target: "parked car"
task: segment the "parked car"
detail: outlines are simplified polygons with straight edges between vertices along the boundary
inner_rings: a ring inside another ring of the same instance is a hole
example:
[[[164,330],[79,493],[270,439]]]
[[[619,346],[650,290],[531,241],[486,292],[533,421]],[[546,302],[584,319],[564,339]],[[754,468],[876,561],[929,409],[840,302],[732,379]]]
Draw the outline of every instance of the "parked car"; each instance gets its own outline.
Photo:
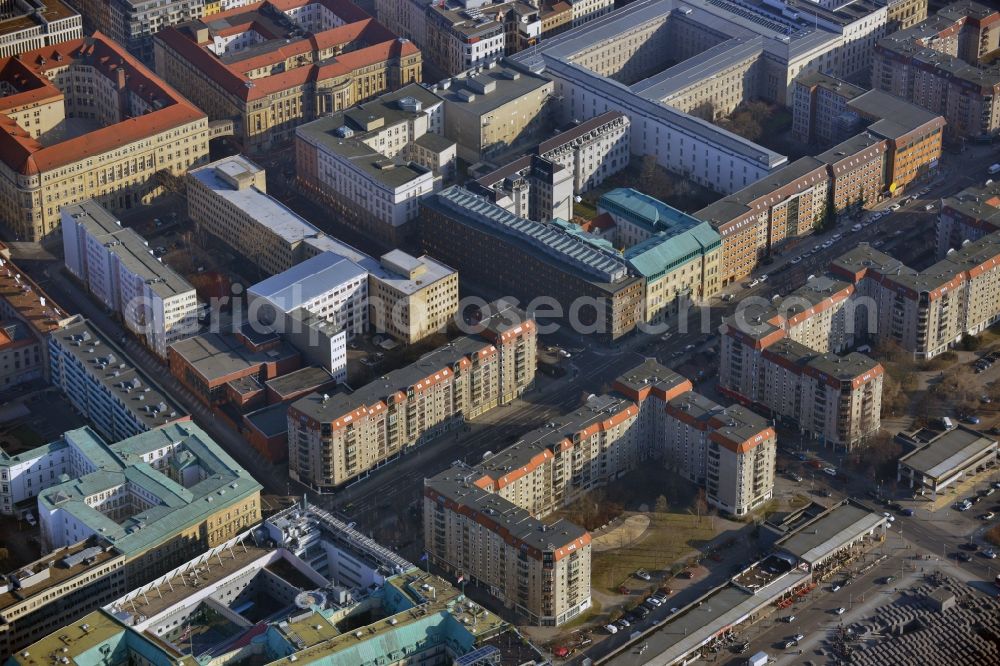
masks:
[[[609,634],[616,634],[618,631],[618,627],[613,624],[609,624],[604,627],[605,631]]]
[[[627,619],[623,618],[622,618],[617,621],[617,623],[618,627],[623,628],[629,628],[631,625]]]
[[[804,639],[804,635],[800,633],[796,634],[792,638],[796,643]]]
[[[834,614],[840,615],[844,614],[846,612],[846,608],[842,607],[833,610]]]
[[[635,577],[645,581],[651,581],[651,575],[646,571],[641,568],[634,573]]]
[[[987,549],[980,553],[982,557],[989,559],[997,559],[997,553],[992,549]]]
[[[839,583],[835,583],[831,586],[830,591],[835,593],[836,592],[843,588],[842,587]]]
[[[786,623],[791,623],[795,621],[796,617],[795,615],[787,615],[789,616],[784,616],[781,620]]]

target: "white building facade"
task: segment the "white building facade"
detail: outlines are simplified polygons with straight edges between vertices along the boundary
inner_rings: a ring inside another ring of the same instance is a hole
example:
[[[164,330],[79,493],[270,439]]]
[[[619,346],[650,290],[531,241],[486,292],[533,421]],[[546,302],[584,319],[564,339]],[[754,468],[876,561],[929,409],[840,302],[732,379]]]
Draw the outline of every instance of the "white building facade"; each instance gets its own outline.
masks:
[[[198,303],[195,288],[175,272],[152,255],[144,239],[131,229],[123,228],[118,220],[95,201],[89,200],[61,209],[65,266],[107,308],[117,313],[129,330],[145,341],[146,345],[161,358],[166,358],[167,348],[170,344],[198,332]]]

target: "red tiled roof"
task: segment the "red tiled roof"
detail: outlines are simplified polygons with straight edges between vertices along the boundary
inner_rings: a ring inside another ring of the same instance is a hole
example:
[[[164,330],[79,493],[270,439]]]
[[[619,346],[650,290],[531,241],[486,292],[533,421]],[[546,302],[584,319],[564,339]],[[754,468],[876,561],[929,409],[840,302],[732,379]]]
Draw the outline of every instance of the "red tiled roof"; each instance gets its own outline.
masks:
[[[32,139],[7,116],[0,114],[0,157],[7,165],[25,175],[46,171],[80,160],[87,156],[100,154],[170,129],[205,118],[206,114],[195,107],[116,43],[98,31],[93,36],[46,47],[21,54],[21,62],[52,95],[60,91],[46,78],[46,72],[67,67],[78,61],[84,61],[110,78],[119,77],[119,71],[124,72],[124,84],[133,93],[162,106],[158,109],[50,146],[44,146]],[[11,59],[2,59],[0,67],[5,69]]]
[[[170,27],[158,33],[157,37],[182,58],[195,66],[229,93],[247,102],[314,80],[337,77],[372,64],[419,53],[419,49],[410,41],[401,41],[391,32],[353,4],[344,0],[317,0],[348,23],[325,31],[296,40],[264,54],[226,64],[206,48],[208,43],[198,44],[187,30]],[[312,64],[294,68],[277,74],[251,79],[246,72],[271,66],[310,52],[316,52],[355,42],[362,46],[333,58],[323,65]],[[283,11],[310,3],[301,0],[268,0],[270,4]],[[247,13],[260,7],[263,2],[211,16],[211,20]]]

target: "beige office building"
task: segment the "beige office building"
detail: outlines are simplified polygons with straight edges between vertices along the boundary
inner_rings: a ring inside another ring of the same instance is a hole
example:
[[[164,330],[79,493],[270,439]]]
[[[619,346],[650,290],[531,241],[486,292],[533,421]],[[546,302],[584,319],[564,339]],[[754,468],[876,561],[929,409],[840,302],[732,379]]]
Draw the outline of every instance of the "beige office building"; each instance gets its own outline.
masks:
[[[458,272],[426,255],[414,257],[399,250],[394,250],[380,257],[383,272],[370,274],[368,291],[369,307],[369,320],[377,333],[385,333],[405,344],[412,344],[446,327],[448,323],[458,312],[459,285]]]
[[[118,44],[98,32],[86,38],[63,42],[0,60],[0,215],[8,235],[26,241],[38,241],[60,228],[60,208],[93,198],[113,212],[146,204],[173,187],[188,169],[206,161],[211,133],[206,115],[158,78]],[[67,125],[90,129],[78,135],[67,134]]]
[[[445,136],[458,144],[458,156],[471,164],[483,160],[493,160],[506,155],[514,156],[517,150],[524,150],[551,136],[554,126],[552,111],[554,84],[552,80],[523,68],[501,63],[494,63],[468,72],[438,84],[432,88],[445,102]]]

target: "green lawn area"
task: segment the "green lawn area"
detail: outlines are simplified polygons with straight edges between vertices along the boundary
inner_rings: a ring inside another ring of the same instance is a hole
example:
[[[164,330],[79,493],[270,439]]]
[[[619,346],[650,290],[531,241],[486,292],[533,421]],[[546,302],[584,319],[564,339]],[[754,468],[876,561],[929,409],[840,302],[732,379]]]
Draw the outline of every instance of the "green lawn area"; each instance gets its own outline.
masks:
[[[592,219],[597,216],[596,205],[592,204],[585,200],[580,202],[574,202],[573,207],[573,213],[574,215],[588,220]]]
[[[644,535],[635,543],[624,548],[592,554],[592,586],[617,595],[618,586],[628,580],[631,587],[650,585],[634,579],[629,578],[636,569],[659,570],[667,569],[673,563],[683,558],[692,550],[715,536],[710,517],[704,516],[700,519],[695,515],[683,513],[650,513],[650,524]]]

